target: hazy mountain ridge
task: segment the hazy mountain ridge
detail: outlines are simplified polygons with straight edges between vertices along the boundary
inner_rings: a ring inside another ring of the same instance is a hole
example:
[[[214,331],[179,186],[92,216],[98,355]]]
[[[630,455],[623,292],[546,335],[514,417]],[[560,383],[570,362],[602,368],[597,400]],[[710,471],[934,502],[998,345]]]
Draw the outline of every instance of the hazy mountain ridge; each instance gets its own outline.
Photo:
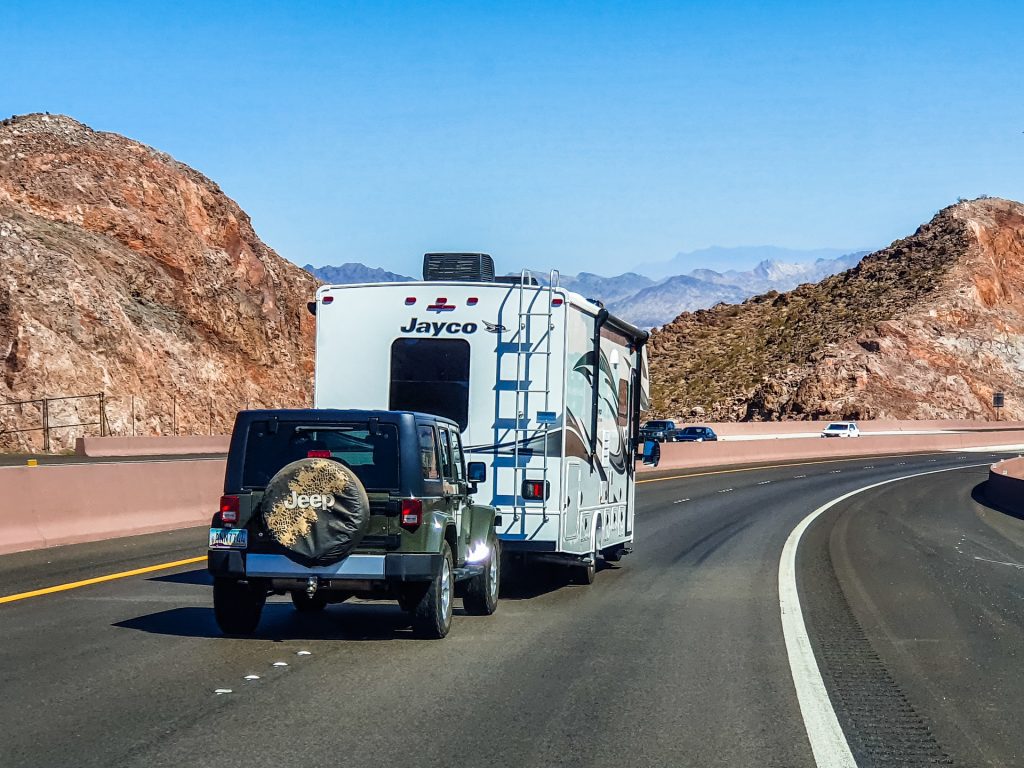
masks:
[[[608,277],[586,272],[575,275],[564,274],[559,276],[560,286],[601,302],[612,312],[636,325],[647,328],[665,324],[682,312],[708,308],[722,302],[736,303],[769,290],[786,291],[806,282],[813,282],[855,266],[865,252],[857,252],[834,258],[821,258],[809,263],[794,263],[765,259],[749,270],[720,272],[705,268],[657,280],[634,271]],[[323,282],[341,284],[407,281],[413,278],[358,263],[347,263],[340,266],[314,267],[308,264],[304,268]],[[547,283],[548,271],[532,270],[533,275],[543,284]],[[792,252],[785,249],[767,249],[771,251]]]
[[[358,262],[348,262],[337,266],[326,266],[318,267],[308,264],[302,266],[305,270],[324,283],[329,284],[351,284],[389,282],[402,282],[413,281],[414,278],[389,271],[382,268],[370,267]]]

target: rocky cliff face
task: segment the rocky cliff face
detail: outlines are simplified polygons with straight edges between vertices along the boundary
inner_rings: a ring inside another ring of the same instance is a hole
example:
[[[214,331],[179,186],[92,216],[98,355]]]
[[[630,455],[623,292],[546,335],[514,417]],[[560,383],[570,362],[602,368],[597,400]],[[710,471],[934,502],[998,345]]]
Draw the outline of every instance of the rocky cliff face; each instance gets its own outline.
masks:
[[[235,411],[247,404],[300,406],[310,404],[313,320],[304,306],[315,290],[315,278],[281,258],[257,238],[247,215],[210,180],[165,154],[115,134],[97,132],[65,116],[31,115],[2,121],[0,133],[0,402],[105,392],[110,431],[132,434],[131,399],[135,395],[135,431],[148,434],[172,432],[175,412],[180,433],[228,430]],[[39,433],[10,434],[9,430],[38,425],[39,406],[0,407],[0,445],[39,446]],[[50,403],[52,423],[98,420],[96,400]],[[54,430],[54,443],[66,446],[76,430]]]
[[[978,199],[947,207],[912,235],[868,256],[854,269],[783,294],[772,292],[745,302],[682,315],[654,334],[651,342],[653,402],[656,414],[685,416],[692,413],[715,419],[851,418],[992,418],[992,393],[1006,393],[1005,418],[1024,418],[1024,205],[1002,199]]]

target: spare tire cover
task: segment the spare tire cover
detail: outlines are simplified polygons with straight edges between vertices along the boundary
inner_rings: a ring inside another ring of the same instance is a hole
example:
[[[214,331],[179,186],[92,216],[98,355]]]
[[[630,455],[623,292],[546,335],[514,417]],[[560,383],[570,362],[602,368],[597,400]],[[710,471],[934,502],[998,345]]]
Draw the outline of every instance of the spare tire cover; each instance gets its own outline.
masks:
[[[282,468],[270,481],[261,504],[263,521],[271,538],[286,549],[289,559],[306,566],[330,565],[346,557],[358,544],[366,533],[369,525],[370,505],[365,489],[352,470],[337,461],[321,458],[296,460]]]

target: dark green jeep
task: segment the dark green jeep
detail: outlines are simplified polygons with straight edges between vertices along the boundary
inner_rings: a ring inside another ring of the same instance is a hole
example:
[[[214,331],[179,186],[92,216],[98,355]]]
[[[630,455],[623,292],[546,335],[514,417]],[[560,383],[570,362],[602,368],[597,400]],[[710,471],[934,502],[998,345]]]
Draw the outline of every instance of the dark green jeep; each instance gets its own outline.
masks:
[[[461,593],[467,614],[489,615],[497,608],[500,558],[494,507],[474,504],[470,496],[485,478],[485,464],[474,461],[465,467],[458,425],[451,420],[409,411],[311,410],[242,411],[236,419],[227,462],[224,495],[211,525],[207,566],[214,579],[214,611],[219,627],[227,634],[254,633],[268,594],[290,594],[298,612],[314,612],[353,596],[395,600],[411,615],[413,630],[421,637],[442,638],[450,631],[453,599]]]

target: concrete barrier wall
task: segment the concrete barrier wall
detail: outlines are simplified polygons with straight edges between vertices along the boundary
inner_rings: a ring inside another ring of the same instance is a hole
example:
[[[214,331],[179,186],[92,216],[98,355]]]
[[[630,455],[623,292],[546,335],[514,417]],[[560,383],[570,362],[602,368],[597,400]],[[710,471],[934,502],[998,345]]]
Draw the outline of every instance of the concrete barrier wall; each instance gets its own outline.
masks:
[[[988,480],[985,485],[985,497],[994,505],[1014,515],[1024,516],[1024,458],[1019,457],[998,462],[991,467]]]
[[[147,436],[125,437],[92,437],[76,438],[76,455],[92,457],[106,457],[204,454],[227,453],[231,436],[223,435],[212,436]]]
[[[208,523],[215,511],[223,488],[225,461],[220,459],[153,462],[148,461],[0,468],[0,554],[39,548],[169,530]],[[197,551],[205,544],[197,540]]]
[[[658,469],[676,469],[766,463],[782,461],[837,458],[949,450],[996,445],[1011,445],[1024,444],[1024,429],[997,433],[972,432],[917,435],[865,436],[849,439],[796,438],[776,441],[765,440],[705,443],[661,443],[661,459]],[[643,467],[643,471],[651,471],[653,467]]]
[[[182,528],[208,522],[222,493],[225,462],[222,458],[172,461],[143,461],[0,468],[0,554],[32,549]],[[961,449],[991,445],[1024,444],[1024,430],[1006,432],[882,436],[851,439],[795,438],[786,440],[683,444],[662,444],[661,470],[736,465]],[[1017,463],[1006,462],[1007,475],[999,474],[991,488],[1006,508],[1024,493],[1024,461]]]

